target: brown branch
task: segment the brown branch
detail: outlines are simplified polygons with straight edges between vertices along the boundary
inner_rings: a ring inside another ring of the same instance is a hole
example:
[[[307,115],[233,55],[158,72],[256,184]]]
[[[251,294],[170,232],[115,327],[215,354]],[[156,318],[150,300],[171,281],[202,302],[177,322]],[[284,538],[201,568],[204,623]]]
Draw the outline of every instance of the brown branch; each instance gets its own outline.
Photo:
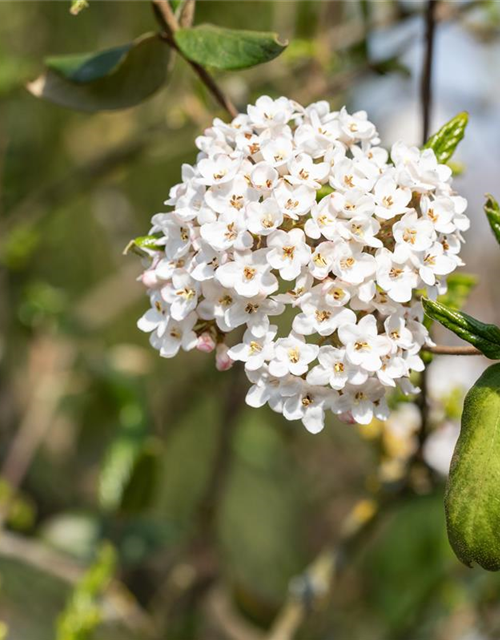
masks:
[[[174,35],[175,31],[180,27],[168,0],[152,0],[153,9],[157,18],[164,29],[165,33],[162,35],[169,45],[176,50],[183,59],[187,61],[199,78],[222,108],[234,119],[239,114],[238,110],[227,95],[221,89],[214,79],[206,70],[203,66],[186,58],[175,42]]]
[[[480,356],[484,354],[473,346],[459,346],[437,345],[434,346],[426,346],[424,350],[430,353],[438,355],[446,355],[469,356]]]
[[[422,118],[423,118],[422,127],[422,141],[424,145],[430,135],[429,134],[433,95],[432,94],[432,78],[435,36],[436,26],[436,12],[438,4],[437,0],[428,0],[425,18],[426,22],[426,38],[424,60],[421,84]]]

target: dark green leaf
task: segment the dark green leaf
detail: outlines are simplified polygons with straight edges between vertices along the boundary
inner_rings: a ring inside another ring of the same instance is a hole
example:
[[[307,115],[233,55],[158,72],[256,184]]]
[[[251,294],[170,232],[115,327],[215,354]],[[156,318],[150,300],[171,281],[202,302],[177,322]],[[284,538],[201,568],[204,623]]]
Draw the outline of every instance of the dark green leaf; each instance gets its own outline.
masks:
[[[121,109],[133,106],[143,101],[154,93],[166,82],[168,69],[169,49],[156,34],[145,34],[132,43],[101,52],[88,54],[53,57],[46,59],[46,71],[38,78],[28,85],[28,89],[33,95],[72,109],[92,112],[96,111]]]
[[[492,230],[496,238],[498,243],[500,244],[500,207],[496,199],[491,195],[487,193],[487,199],[485,204],[484,209]]]
[[[500,364],[494,364],[486,370],[468,393],[465,399],[460,436],[452,460],[445,499],[447,524],[450,543],[458,557],[463,563],[469,566],[476,562],[485,569],[495,571],[500,569],[500,503],[498,496],[500,481]]]
[[[276,33],[226,29],[208,24],[189,29],[179,29],[175,34],[175,41],[183,55],[190,60],[205,66],[226,70],[232,70],[243,69],[267,62],[277,57],[286,47],[288,43],[280,43]]]
[[[458,145],[463,138],[468,121],[468,112],[462,112],[453,118],[436,132],[434,135],[432,135],[424,146],[425,149],[429,148],[433,149],[439,162],[444,164],[450,160]]]
[[[432,318],[437,321],[463,339],[473,345],[489,358],[494,359],[500,359],[500,328],[495,325],[484,323],[462,312],[451,309],[440,303],[423,298],[422,300],[425,312]]]
[[[73,15],[77,15],[83,10],[87,8],[88,8],[89,4],[87,0],[72,0],[71,4],[70,13]]]

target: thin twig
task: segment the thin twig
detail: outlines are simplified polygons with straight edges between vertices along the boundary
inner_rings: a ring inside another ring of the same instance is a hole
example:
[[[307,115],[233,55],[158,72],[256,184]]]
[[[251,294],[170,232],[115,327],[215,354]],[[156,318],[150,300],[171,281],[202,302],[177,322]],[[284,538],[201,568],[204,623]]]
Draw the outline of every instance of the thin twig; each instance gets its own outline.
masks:
[[[434,346],[427,346],[424,350],[430,353],[438,355],[445,355],[468,356],[480,356],[484,354],[473,346],[459,346],[437,345]]]
[[[422,74],[421,87],[422,127],[422,142],[424,145],[429,136],[430,124],[433,104],[432,83],[433,60],[436,19],[437,0],[428,0],[425,17],[426,25],[426,40]],[[428,393],[428,373],[426,367],[422,372],[420,378],[420,383],[421,391],[419,396],[417,402],[421,415],[421,424],[418,436],[418,457],[422,457],[423,448],[430,428],[429,420],[430,412]]]
[[[186,58],[175,42],[174,33],[179,27],[177,20],[168,0],[152,0],[153,9],[157,18],[165,31],[162,35],[172,48],[174,48],[184,60],[186,60],[222,108],[224,108],[233,119],[239,114],[238,110],[227,95],[221,89],[214,79],[206,70],[203,66]]]

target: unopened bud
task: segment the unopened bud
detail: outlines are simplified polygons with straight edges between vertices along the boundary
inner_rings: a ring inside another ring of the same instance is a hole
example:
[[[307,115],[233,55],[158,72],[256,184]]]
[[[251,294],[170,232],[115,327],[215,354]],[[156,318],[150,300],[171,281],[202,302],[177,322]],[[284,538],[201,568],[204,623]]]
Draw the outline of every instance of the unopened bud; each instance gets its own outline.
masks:
[[[216,348],[216,366],[217,370],[221,371],[225,371],[230,369],[233,365],[233,360],[229,357],[228,353],[229,347],[224,343],[219,343]]]
[[[216,344],[214,338],[207,332],[203,332],[198,338],[196,348],[200,351],[207,353],[212,352],[216,348]]]

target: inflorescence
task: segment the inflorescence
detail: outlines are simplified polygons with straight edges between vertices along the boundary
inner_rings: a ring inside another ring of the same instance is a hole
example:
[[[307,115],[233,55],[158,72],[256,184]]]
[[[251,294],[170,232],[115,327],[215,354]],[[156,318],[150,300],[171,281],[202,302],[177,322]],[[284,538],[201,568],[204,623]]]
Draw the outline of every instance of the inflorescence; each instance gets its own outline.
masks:
[[[147,266],[141,278],[148,291],[151,307],[138,322],[139,329],[150,333],[150,341],[163,357],[174,357],[180,350],[215,351],[217,368],[228,369],[234,361],[242,361],[251,386],[245,401],[254,408],[267,404],[290,420],[301,420],[311,433],[321,431],[328,409],[345,421],[366,424],[374,417],[384,420],[389,416],[385,393],[398,387],[405,395],[418,391],[410,380],[410,373],[425,368],[419,352],[429,339],[419,298],[423,291],[432,299],[446,291],[446,276],[460,266],[461,233],[469,228],[465,199],[453,193],[451,168],[437,162],[434,152],[396,143],[389,152],[382,147],[376,129],[363,110],[351,115],[344,109],[333,112],[324,100],[305,108],[284,97],[274,100],[264,95],[229,124],[217,119],[195,142],[200,151],[195,166],[183,165],[181,183],[173,187],[166,203],[172,210],[154,215],[150,233],[157,238],[147,252]]]

